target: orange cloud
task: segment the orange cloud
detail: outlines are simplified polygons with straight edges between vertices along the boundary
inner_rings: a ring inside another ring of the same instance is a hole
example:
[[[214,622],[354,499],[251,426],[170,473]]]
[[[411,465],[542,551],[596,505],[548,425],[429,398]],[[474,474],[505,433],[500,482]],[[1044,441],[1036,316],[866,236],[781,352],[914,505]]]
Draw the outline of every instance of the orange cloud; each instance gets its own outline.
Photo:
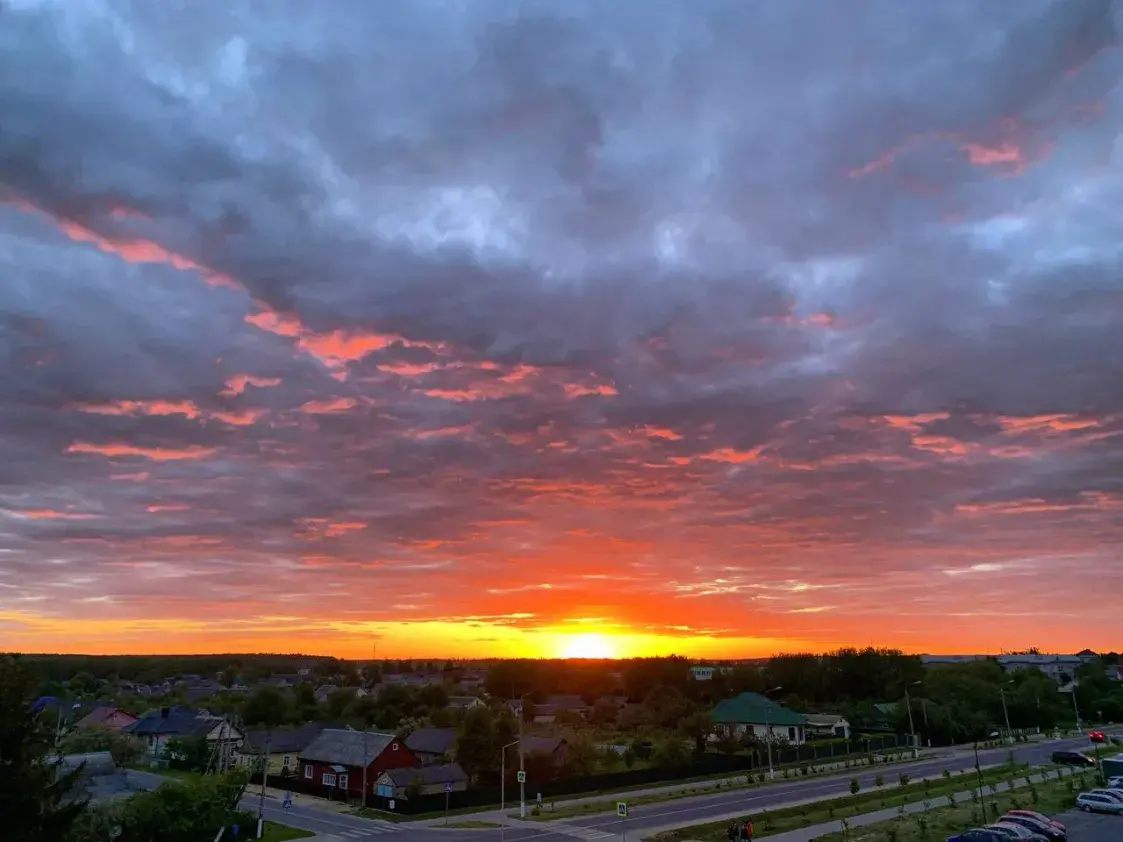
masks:
[[[362,531],[367,528],[367,523],[360,521],[341,521],[335,522],[325,518],[302,518],[297,523],[297,535],[307,540],[319,540],[325,538],[338,538],[352,532]]]
[[[27,509],[23,510],[13,509],[10,512],[15,515],[24,518],[35,520],[87,520],[98,519],[99,515],[88,513],[79,513],[49,509]]]
[[[699,458],[712,461],[736,464],[758,461],[760,457],[760,451],[758,447],[747,451],[741,451],[730,448],[721,448],[700,455]]]
[[[74,222],[67,220],[58,220],[59,228],[74,241],[93,244],[102,251],[113,254],[130,263],[162,263],[181,270],[197,272],[209,285],[238,289],[242,288],[228,276],[205,267],[189,258],[173,252],[154,242],[142,239],[111,239],[100,235]]]
[[[160,400],[146,401],[122,400],[103,404],[83,404],[76,406],[79,410],[92,414],[117,416],[138,415],[166,416],[179,414],[191,419],[199,418],[202,412],[192,401],[178,401]]]
[[[225,381],[225,389],[219,393],[224,396],[236,396],[242,394],[249,385],[260,388],[278,386],[282,379],[273,377],[261,377],[245,374],[236,374]]]
[[[91,454],[109,457],[122,457],[135,456],[159,462],[166,461],[203,459],[216,453],[216,448],[197,446],[182,448],[155,448],[141,447],[119,443],[97,444],[78,441],[69,445],[66,452],[70,453]]]
[[[151,513],[178,512],[189,511],[191,507],[181,504],[151,504],[146,507],[146,512]]]
[[[300,410],[305,413],[310,414],[334,414],[347,412],[357,406],[356,400],[352,398],[339,397],[330,399],[318,400],[311,400],[301,405]]]

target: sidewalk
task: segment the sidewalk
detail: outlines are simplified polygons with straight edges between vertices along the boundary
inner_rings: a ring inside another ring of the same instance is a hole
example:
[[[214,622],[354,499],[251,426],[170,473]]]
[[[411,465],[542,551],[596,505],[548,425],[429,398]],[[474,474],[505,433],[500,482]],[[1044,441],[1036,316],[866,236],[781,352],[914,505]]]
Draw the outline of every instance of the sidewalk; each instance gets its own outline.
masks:
[[[826,823],[767,836],[768,842],[813,842],[823,836],[843,830],[841,821],[834,820]],[[900,808],[895,807],[860,814],[849,819],[851,829],[879,823],[896,818],[900,815]],[[938,796],[939,804],[931,804],[927,809],[923,802],[915,802],[904,806],[904,815],[910,815],[949,805],[947,799],[951,798],[956,804],[969,801],[971,797],[971,790],[964,790],[949,796]],[[1034,782],[1042,782],[1056,779],[1056,769],[1030,776]],[[644,837],[648,838],[662,832],[680,829],[685,825],[680,825],[644,830]],[[744,817],[744,812],[725,816],[715,817],[705,823],[729,821]],[[1023,777],[1014,782],[1013,786],[999,787],[999,791],[1005,792],[1022,788],[1027,785]],[[1065,776],[1078,773],[1068,767],[1058,767]]]

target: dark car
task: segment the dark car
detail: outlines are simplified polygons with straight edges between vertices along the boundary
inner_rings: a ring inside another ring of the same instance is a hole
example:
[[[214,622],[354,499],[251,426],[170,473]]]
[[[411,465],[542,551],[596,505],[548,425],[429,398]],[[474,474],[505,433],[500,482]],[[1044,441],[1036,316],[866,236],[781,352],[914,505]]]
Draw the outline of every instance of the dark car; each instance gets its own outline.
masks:
[[[1066,831],[1056,828],[1049,822],[1027,816],[1008,813],[999,819],[1003,823],[1016,824],[1047,838],[1052,842],[1066,842],[1067,838]]]
[[[1080,766],[1095,766],[1095,760],[1082,753],[1075,751],[1054,751],[1051,756],[1052,762],[1063,765]]]
[[[946,842],[1009,842],[1009,837],[999,832],[984,828],[978,828],[965,831],[959,834],[947,837]]]
[[[1006,815],[1013,816],[1024,816],[1033,819],[1050,826],[1059,831],[1067,835],[1067,831],[1066,827],[1063,823],[1040,812],[1026,809],[1013,809],[1008,811]]]

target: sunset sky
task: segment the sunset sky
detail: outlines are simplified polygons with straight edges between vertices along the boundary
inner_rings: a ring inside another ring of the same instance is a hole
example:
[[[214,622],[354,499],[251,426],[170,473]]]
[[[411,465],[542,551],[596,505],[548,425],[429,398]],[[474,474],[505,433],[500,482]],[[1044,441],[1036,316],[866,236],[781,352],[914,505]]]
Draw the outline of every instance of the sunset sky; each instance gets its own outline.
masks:
[[[388,657],[684,654],[708,658],[872,644],[927,652],[1117,648],[1123,561],[1123,2],[823,0],[470,0],[132,3],[121,0],[0,1],[0,606],[0,650],[108,652],[282,651]]]

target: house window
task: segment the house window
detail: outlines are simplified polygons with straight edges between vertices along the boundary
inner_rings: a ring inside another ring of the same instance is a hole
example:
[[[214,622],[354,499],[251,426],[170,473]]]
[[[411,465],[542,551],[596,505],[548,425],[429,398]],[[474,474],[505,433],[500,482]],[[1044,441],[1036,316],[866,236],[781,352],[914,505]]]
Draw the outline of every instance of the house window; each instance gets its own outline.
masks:
[[[304,765],[304,778],[309,779],[313,778],[313,765]]]
[[[789,727],[788,729],[789,737],[788,735],[789,742],[796,742],[797,738],[796,737],[796,727]]]
[[[395,743],[392,743],[391,748],[392,751],[398,751],[398,745],[395,741]]]
[[[348,783],[348,774],[341,774],[338,778],[338,787],[341,789],[347,789]]]
[[[292,758],[288,755],[284,755],[282,759],[282,767],[287,769],[291,766]]]
[[[322,778],[322,782],[324,786],[334,787],[336,783],[336,778],[335,774],[324,772]]]

